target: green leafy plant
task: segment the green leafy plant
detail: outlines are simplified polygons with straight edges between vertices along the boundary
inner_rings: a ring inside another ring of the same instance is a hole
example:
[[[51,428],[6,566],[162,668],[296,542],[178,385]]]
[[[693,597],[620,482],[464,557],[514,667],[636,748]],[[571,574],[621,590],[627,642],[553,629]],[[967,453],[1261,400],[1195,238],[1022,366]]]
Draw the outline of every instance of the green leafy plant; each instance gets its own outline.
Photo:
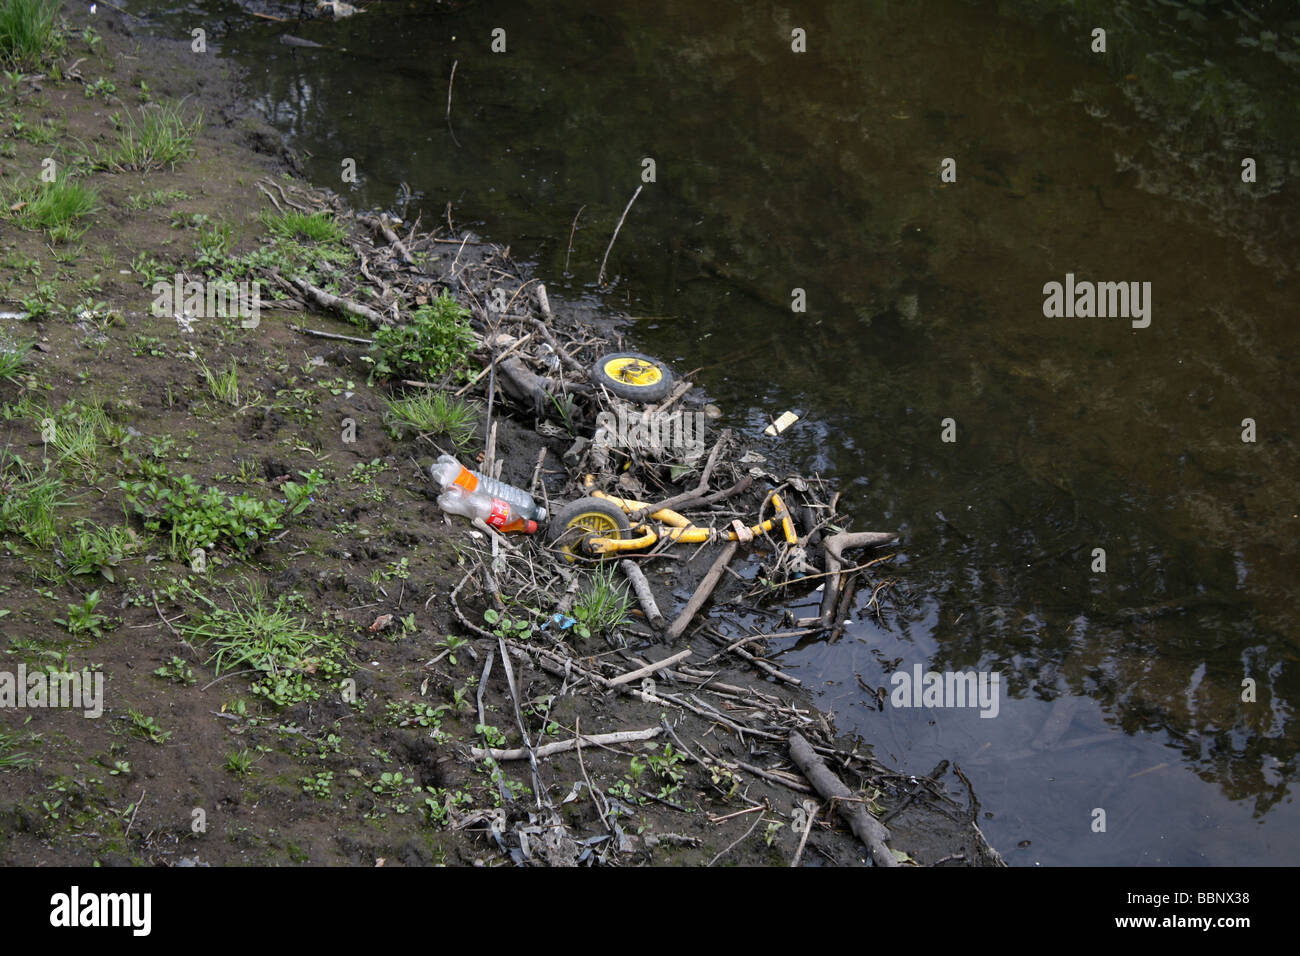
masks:
[[[374,331],[370,353],[363,359],[372,365],[371,382],[378,378],[401,376],[425,379],[439,378],[453,371],[464,376],[469,358],[475,347],[475,338],[468,321],[468,311],[445,292],[430,304],[417,309],[405,324],[382,327]]]
[[[127,717],[131,724],[130,729],[133,734],[143,739],[156,744],[165,743],[170,737],[172,732],[162,730],[153,717],[147,716],[137,710],[129,709]]]
[[[319,799],[329,799],[332,794],[332,784],[334,775],[332,771],[321,771],[312,776],[304,776],[300,781],[303,792]]]
[[[229,495],[214,487],[205,488],[189,475],[173,476],[159,463],[133,457],[129,463],[144,479],[119,482],[129,508],[143,519],[146,529],[157,532],[170,529],[173,548],[179,558],[186,556],[195,548],[208,548],[222,541],[241,551],[282,529],[282,518],[299,515],[311,502],[325,480],[319,471],[299,472],[302,482],[287,481],[281,487],[285,500],[262,500],[246,494]]]
[[[493,633],[501,637],[524,640],[531,636],[533,629],[533,622],[525,617],[514,617],[503,614],[494,609],[490,608],[484,611],[484,621],[492,627]]]
[[[172,656],[169,661],[154,670],[153,674],[161,678],[185,685],[192,685],[196,683],[192,668],[184,659],[178,656]]]
[[[68,604],[67,609],[67,617],[55,619],[55,623],[64,626],[72,636],[77,637],[88,634],[101,639],[107,631],[112,629],[112,619],[98,612],[97,608],[102,599],[99,591],[93,591],[79,604]]]
[[[93,523],[79,520],[74,533],[64,537],[62,550],[67,572],[73,575],[91,574],[98,573],[111,583],[115,582],[116,568],[123,560],[141,549],[145,541],[132,529],[123,525],[115,526],[105,529]]]

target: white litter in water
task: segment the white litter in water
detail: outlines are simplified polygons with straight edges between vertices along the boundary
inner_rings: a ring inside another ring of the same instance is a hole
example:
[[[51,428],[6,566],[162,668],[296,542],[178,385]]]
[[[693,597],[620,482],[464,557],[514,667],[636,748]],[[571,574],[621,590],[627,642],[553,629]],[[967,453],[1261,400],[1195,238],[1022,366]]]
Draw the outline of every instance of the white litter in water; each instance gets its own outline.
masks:
[[[11,319],[22,320],[28,318],[29,313],[23,312],[13,312],[5,311],[0,313],[0,319]]]

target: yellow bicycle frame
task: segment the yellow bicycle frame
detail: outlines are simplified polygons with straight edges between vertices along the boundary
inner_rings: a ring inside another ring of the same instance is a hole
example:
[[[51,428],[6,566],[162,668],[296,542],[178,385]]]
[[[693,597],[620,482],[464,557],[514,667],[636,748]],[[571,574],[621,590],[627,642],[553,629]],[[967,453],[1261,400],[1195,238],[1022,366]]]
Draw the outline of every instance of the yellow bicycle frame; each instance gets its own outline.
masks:
[[[735,529],[722,532],[696,526],[688,518],[670,509],[662,509],[651,514],[651,519],[669,527],[662,535],[672,542],[702,543],[715,538],[724,541],[736,541],[739,537]],[[639,550],[653,545],[660,539],[660,532],[642,522],[634,530],[638,535],[627,539],[592,536],[585,541],[587,549],[597,554]],[[779,521],[786,541],[793,546],[798,540],[788,509],[779,495],[775,493],[770,497],[776,513],[773,517],[749,528],[749,533],[755,536],[767,534]],[[584,483],[593,496],[610,502],[628,514],[654,506],[652,504],[614,496],[593,488],[594,476],[588,475]]]

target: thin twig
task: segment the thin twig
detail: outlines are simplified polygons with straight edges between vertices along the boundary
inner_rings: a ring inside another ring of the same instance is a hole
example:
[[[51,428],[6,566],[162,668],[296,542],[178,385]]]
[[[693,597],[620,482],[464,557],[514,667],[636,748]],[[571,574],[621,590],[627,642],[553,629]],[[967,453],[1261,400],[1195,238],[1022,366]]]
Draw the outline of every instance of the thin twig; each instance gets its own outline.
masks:
[[[638,186],[636,190],[625,208],[617,224],[603,258],[599,272],[597,282],[598,285],[603,284],[608,256],[623,224],[627,214],[635,200],[639,195],[643,188],[643,184]]]

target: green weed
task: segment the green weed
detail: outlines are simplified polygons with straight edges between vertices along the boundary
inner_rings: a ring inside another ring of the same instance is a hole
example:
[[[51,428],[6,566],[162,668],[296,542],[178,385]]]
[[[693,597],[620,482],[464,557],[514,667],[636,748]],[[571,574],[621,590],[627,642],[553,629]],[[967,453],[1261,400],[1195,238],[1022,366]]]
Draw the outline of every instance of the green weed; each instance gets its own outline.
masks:
[[[388,401],[390,423],[400,429],[403,425],[425,435],[445,435],[459,451],[465,449],[474,438],[478,424],[478,406],[441,390],[430,390],[407,398]]]
[[[45,230],[55,242],[70,241],[80,236],[87,227],[76,228],[76,222],[97,210],[99,195],[97,190],[80,182],[65,171],[52,181],[18,186],[12,191],[11,208],[17,207],[14,214],[25,228]]]
[[[129,109],[122,115],[115,115],[114,120],[118,130],[117,142],[105,152],[100,150],[92,162],[93,168],[120,172],[172,168],[180,161],[191,158],[195,153],[193,145],[194,139],[202,125],[202,112],[189,121],[183,116],[178,103],[166,104],[150,104],[142,106],[133,114]]]
[[[57,54],[61,49],[64,41],[58,26],[58,17],[62,4],[61,0],[5,0],[0,9],[0,63],[24,69],[34,69]]]
[[[468,321],[468,311],[445,292],[430,304],[417,309],[406,324],[381,327],[374,332],[369,355],[362,358],[372,365],[371,379],[401,376],[425,380],[439,378],[451,372],[464,376],[476,342]]]
[[[346,234],[342,226],[335,221],[331,214],[324,212],[314,212],[309,214],[292,211],[274,215],[265,210],[262,215],[262,220],[272,234],[281,239],[290,239],[305,238],[311,241],[321,243],[334,243],[341,242]]]

